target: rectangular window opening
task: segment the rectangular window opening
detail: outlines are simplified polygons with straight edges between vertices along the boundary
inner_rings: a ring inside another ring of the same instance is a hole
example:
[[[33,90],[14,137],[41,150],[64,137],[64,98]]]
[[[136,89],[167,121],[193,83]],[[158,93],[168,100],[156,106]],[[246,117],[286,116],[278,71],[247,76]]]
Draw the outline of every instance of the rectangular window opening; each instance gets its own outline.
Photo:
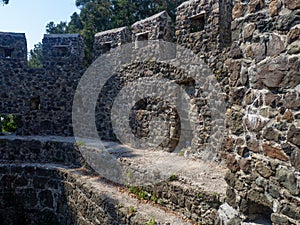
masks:
[[[30,109],[33,110],[40,110],[40,96],[36,96],[38,97],[34,97],[30,99]]]
[[[57,57],[68,57],[69,55],[69,50],[68,46],[55,46],[54,49],[55,49],[54,56]]]
[[[149,36],[149,32],[143,32],[145,33],[141,33],[137,34],[136,39],[136,48],[142,48],[147,46],[148,44]]]
[[[12,58],[12,54],[14,50],[13,48],[0,47],[0,57],[3,58]]]
[[[205,11],[202,11],[202,12],[192,17],[190,17],[191,29],[190,27],[191,33],[194,33],[199,32],[204,30],[205,26]]]
[[[112,46],[112,43],[110,42],[106,42],[101,45],[101,50],[102,54],[103,54],[111,50]]]

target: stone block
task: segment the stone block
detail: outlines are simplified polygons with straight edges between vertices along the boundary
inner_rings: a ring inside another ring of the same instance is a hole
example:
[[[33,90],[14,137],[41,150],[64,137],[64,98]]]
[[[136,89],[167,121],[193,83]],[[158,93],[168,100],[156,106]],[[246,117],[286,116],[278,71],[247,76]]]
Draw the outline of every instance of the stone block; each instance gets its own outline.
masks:
[[[291,125],[291,126],[288,131],[287,136],[287,140],[291,143],[297,145],[299,148],[300,146],[300,130],[298,127],[297,129],[295,125]]]
[[[270,176],[274,175],[274,172],[268,167],[263,163],[262,162],[258,162],[255,164],[255,168],[258,173],[265,178],[269,178]]]
[[[276,16],[278,15],[280,10],[282,6],[282,4],[281,0],[272,0],[269,6],[270,14],[271,17]]]
[[[278,55],[285,50],[285,46],[284,42],[280,36],[276,34],[271,34],[268,41],[266,46],[267,48],[267,56],[273,56]]]
[[[263,143],[265,144],[262,144],[263,149],[263,153],[267,156],[271,158],[278,159],[282,161],[287,161],[288,159],[288,158],[284,153],[281,148],[272,146],[269,144]]]
[[[296,195],[300,194],[299,193],[299,190],[297,186],[297,181],[294,173],[291,171],[287,169],[283,168],[278,168],[276,172],[276,177],[282,186],[283,186],[289,190],[291,194]]]
[[[243,34],[244,40],[247,40],[252,37],[254,32],[256,28],[256,27],[255,23],[250,23],[246,25],[243,30]]]
[[[299,28],[298,26],[293,28],[288,32],[287,37],[287,43],[290,44],[295,41],[299,40],[300,38],[300,26]]]
[[[300,8],[300,2],[297,0],[286,0],[284,1],[285,5],[288,9],[295,10]]]
[[[268,121],[267,119],[260,116],[260,115],[253,114],[249,114],[244,117],[244,123],[249,131],[251,131],[258,132],[262,130],[267,123]]]
[[[264,129],[263,133],[263,137],[268,140],[272,140],[277,142],[279,139],[279,135],[278,131],[277,131],[272,127],[268,127]]]
[[[296,149],[292,154],[291,158],[291,162],[292,164],[299,173],[300,171],[300,150],[298,149]]]

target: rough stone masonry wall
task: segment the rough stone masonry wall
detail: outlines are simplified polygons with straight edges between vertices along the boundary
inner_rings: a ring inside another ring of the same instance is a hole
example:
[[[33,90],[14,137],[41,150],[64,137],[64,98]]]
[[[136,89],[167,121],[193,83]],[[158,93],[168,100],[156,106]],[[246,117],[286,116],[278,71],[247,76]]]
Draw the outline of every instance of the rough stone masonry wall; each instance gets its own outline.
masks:
[[[25,34],[17,33],[8,33],[0,32],[0,61],[4,61],[7,63],[14,61],[18,61],[25,66],[27,63],[27,43],[25,38]]]
[[[191,97],[195,91],[191,80],[183,71],[177,70],[174,67],[166,65],[162,63],[152,63],[139,63],[133,64],[122,69],[108,81],[100,93],[100,97],[101,101],[99,101],[96,107],[96,119],[98,122],[98,131],[101,138],[110,140],[115,138],[112,127],[111,117],[111,110],[114,100],[118,95],[120,90],[125,87],[130,87],[130,82],[136,81],[140,78],[151,77],[155,77],[159,79],[165,78],[170,80],[170,83],[175,82],[181,82],[183,88],[190,92]],[[151,117],[157,116],[168,123],[167,129],[168,129],[167,135],[165,136],[160,148],[166,151],[173,151],[177,145],[180,135],[178,114],[169,105],[169,104],[161,99],[141,99],[134,107],[130,116],[130,124],[132,129],[131,131],[139,138],[148,136],[150,130],[149,123]],[[130,138],[126,137],[127,133],[124,133],[125,138],[130,144]],[[117,119],[116,123],[123,123],[122,119]]]
[[[64,138],[60,140],[57,140],[49,138],[44,139],[35,137],[29,138],[17,136],[4,136],[0,138],[0,162],[10,162],[27,163],[53,163],[68,164],[78,166],[84,165],[84,161],[79,150],[78,145],[80,143],[74,143],[74,139],[70,139]]]
[[[118,28],[106,31],[101,32],[96,34],[95,36],[93,49],[94,59],[96,59],[101,55],[105,53],[111,49],[111,48],[115,48],[123,44],[125,44],[131,42],[131,34],[132,36],[130,29],[127,27],[120,27],[122,28]]]
[[[23,166],[9,165],[0,165],[0,223],[4,225],[41,225],[64,224],[74,224],[74,219],[71,214],[67,201],[62,174],[54,169],[41,168],[28,165]]]
[[[232,28],[232,46],[225,64],[229,72],[230,102],[227,112],[230,134],[224,147],[228,152],[227,163],[230,170],[225,177],[228,184],[227,200],[230,205],[238,209],[240,213],[251,219],[260,218],[269,218],[273,224],[299,224],[300,218],[300,201],[299,197],[300,177],[300,118],[299,114],[300,106],[300,44],[300,2],[291,0],[275,0],[271,1],[259,0],[241,1],[234,1]]]
[[[157,14],[143,20],[139,21],[135,23],[131,26],[132,30],[132,40],[135,41],[158,40],[172,41],[170,40],[172,39],[171,32],[171,22],[172,22],[171,18],[166,11]]]
[[[57,36],[46,35],[43,41],[43,60],[44,68],[38,69],[28,68],[26,64],[14,57],[7,59],[0,59],[0,114],[16,114],[17,118],[18,134],[27,135],[55,135],[70,136],[73,134],[71,122],[73,96],[82,73],[83,47],[82,39],[78,36],[74,35],[67,35]],[[6,44],[12,46],[15,44],[14,39],[8,39],[12,42]],[[2,41],[6,36],[3,34],[0,38]],[[22,41],[26,43],[24,35]]]
[[[177,43],[193,50],[197,54],[199,53],[206,62],[209,62],[209,57],[213,56],[215,57],[226,47],[231,44],[231,34],[230,30],[231,18],[231,12],[232,6],[231,1],[220,0],[192,0],[183,3],[177,8],[176,29],[175,34],[177,38]]]

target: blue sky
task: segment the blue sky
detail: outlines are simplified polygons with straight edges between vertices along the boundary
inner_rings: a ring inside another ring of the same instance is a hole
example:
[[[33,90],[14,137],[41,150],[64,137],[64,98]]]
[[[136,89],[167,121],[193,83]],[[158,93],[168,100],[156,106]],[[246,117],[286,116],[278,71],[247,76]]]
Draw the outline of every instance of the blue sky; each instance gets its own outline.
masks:
[[[0,31],[5,32],[20,32],[26,34],[28,50],[32,49],[35,44],[42,40],[45,29],[46,24],[51,21],[57,22],[64,21],[69,21],[71,16],[75,11],[79,12],[75,5],[75,0],[10,0],[8,5],[3,6],[2,1],[0,1]]]

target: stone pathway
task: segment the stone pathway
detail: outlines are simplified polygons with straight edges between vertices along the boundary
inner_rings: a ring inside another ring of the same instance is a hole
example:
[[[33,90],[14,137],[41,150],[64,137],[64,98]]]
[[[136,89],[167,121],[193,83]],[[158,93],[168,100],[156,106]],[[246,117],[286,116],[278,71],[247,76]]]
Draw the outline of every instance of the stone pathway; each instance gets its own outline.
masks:
[[[131,147],[114,142],[108,142],[102,141],[101,143],[105,146],[105,150],[112,155],[112,159],[117,161],[116,166],[120,163],[122,167],[120,169],[128,172],[128,168],[131,171],[133,176],[136,175],[136,182],[143,182],[141,175],[145,178],[145,182],[157,182],[169,179],[171,175],[176,175],[190,185],[199,187],[206,191],[225,194],[227,185],[224,179],[225,174],[227,170],[225,167],[215,162],[208,162],[184,157],[177,154],[159,151],[141,150],[131,148]],[[74,143],[76,142],[74,137],[49,136],[26,136],[6,135],[4,136],[0,136],[0,139],[17,140],[36,140],[44,142],[49,141],[70,143]],[[82,144],[92,148],[97,151],[100,147],[99,142],[88,139],[83,139]],[[101,153],[97,157],[102,158]]]

